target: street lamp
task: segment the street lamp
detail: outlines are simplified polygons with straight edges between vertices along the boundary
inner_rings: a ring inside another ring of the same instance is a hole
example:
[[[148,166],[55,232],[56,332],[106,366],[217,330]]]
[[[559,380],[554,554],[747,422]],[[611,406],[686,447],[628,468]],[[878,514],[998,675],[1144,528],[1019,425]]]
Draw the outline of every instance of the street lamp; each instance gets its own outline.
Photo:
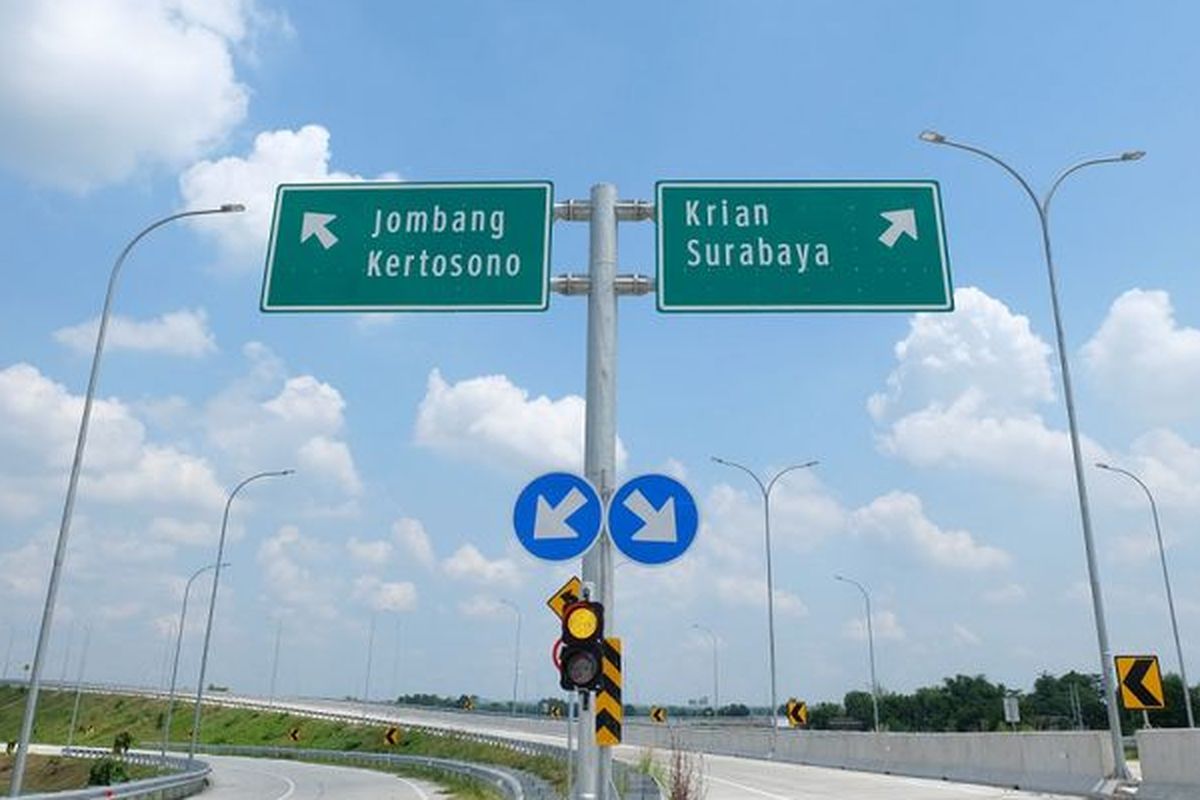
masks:
[[[209,605],[193,715],[192,733],[189,748],[189,761],[193,760],[199,736],[201,709],[206,671],[217,593],[221,570],[223,553],[230,510],[233,500],[242,489],[251,482],[268,477],[281,477],[294,474],[295,470],[288,469],[279,471],[264,471],[243,479],[229,494],[224,509],[213,578]]]
[[[1131,471],[1104,463],[1096,463],[1098,468],[1127,476],[1141,487],[1150,503],[1159,553],[1175,645],[1179,662],[1180,672],[1184,690],[1185,704],[1189,729],[1195,727],[1192,703],[1184,662],[1173,597],[1165,555],[1165,551],[1156,503],[1147,485]]]
[[[216,563],[201,567],[190,576],[185,585],[174,653],[167,707],[165,718],[161,751],[161,757],[165,766],[166,751],[173,713],[178,667],[190,590],[194,581],[204,572],[217,568]],[[228,567],[230,563],[225,563],[221,566]]]
[[[858,581],[835,574],[834,579],[853,585],[862,593],[866,608],[866,619],[868,639],[874,727],[874,731],[878,733],[880,729],[878,698],[878,685],[876,674],[873,634],[872,615],[870,597],[866,588]]]
[[[754,471],[741,464],[713,456],[712,460],[717,463],[738,469],[746,473],[755,481],[763,497],[768,616],[770,677],[770,718],[772,731],[769,756],[773,757],[775,748],[777,703],[776,698],[776,668],[773,599],[773,586],[770,533],[770,493],[779,479],[789,472],[814,466],[820,462],[813,460],[787,467],[775,474],[765,485]]]
[[[926,130],[918,137],[925,142],[952,147],[976,154],[998,165],[1018,182],[1035,206],[1041,228],[1043,249],[1047,272],[1065,405],[1067,414],[1075,478],[1101,664],[1101,673],[1117,777],[1127,779],[1130,774],[1125,761],[1112,660],[1095,553],[1077,422],[1053,261],[1049,228],[1049,213],[1051,201],[1062,182],[1070,175],[1089,166],[1139,160],[1145,155],[1144,151],[1127,151],[1115,156],[1083,160],[1068,167],[1058,174],[1041,200],[1028,182],[1013,168],[996,156],[980,148],[951,140],[936,131]]]
[[[164,217],[145,227],[130,240],[119,254],[111,270],[99,323],[96,342],[63,510],[29,681],[28,693],[10,785],[9,797],[17,797],[21,792],[26,766],[29,742],[35,717],[45,654],[53,621],[58,588],[71,524],[76,493],[82,462],[110,313],[118,276],[126,258],[134,246],[152,231],[173,221],[186,217],[239,212],[246,210],[241,204],[225,204],[215,208],[200,209],[181,212]]]
[[[713,699],[714,716],[720,707],[719,701],[718,666],[718,641],[716,635],[712,630],[705,626],[694,623],[691,627],[706,633],[711,638],[713,654]]]
[[[512,704],[510,713],[515,716],[518,690],[519,672],[520,641],[521,635],[521,612],[517,605],[510,601],[505,599],[500,599],[500,603],[512,609],[516,615],[516,635],[514,655],[514,672],[513,685]]]

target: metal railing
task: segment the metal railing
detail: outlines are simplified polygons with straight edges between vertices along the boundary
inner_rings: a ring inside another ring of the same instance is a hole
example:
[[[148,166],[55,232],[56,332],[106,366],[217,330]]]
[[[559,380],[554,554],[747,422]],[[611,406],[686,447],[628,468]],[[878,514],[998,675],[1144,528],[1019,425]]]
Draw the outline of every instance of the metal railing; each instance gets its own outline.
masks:
[[[482,783],[499,792],[508,800],[549,800],[557,796],[544,780],[518,770],[442,758],[357,751],[339,751],[311,748],[296,748],[275,746],[203,745],[204,752],[214,755],[228,755],[297,760],[308,762],[335,762],[339,764],[372,768],[389,767],[417,767],[460,776]]]
[[[145,800],[178,800],[198,793],[207,787],[211,766],[205,762],[174,758],[166,760],[166,767],[178,770],[175,774],[164,775],[107,786],[91,786],[84,789],[21,795],[22,800]],[[88,748],[63,748],[63,757],[80,758],[114,757],[126,763],[150,766],[161,766],[165,763],[157,754],[143,753],[130,753],[118,756],[104,749]]]

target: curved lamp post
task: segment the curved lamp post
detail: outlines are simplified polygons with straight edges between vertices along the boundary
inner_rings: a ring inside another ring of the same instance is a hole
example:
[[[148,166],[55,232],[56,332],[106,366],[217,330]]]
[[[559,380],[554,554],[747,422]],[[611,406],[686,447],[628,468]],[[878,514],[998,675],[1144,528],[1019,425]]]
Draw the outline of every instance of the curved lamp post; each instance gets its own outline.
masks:
[[[164,217],[145,227],[130,240],[119,254],[111,270],[99,323],[96,342],[70,474],[65,502],[47,589],[47,593],[30,674],[28,692],[11,781],[9,797],[17,797],[21,792],[26,765],[29,742],[35,717],[45,655],[56,604],[57,593],[72,519],[76,493],[86,442],[90,419],[112,304],[120,271],[129,253],[137,243],[152,231],[173,221],[187,217],[240,212],[245,210],[242,204],[226,204],[215,208],[184,211]]]
[[[261,472],[244,479],[229,494],[224,510],[213,579],[198,681],[193,717],[192,731],[189,749],[189,761],[193,760],[199,737],[201,709],[208,656],[217,594],[222,564],[222,560],[230,508],[235,497],[249,483],[264,478],[289,476],[296,471],[288,468],[287,470]]]
[[[1187,719],[1189,728],[1195,727],[1191,695],[1187,677],[1167,564],[1156,502],[1147,485],[1135,474],[1131,471],[1104,463],[1096,463],[1097,468],[1124,475],[1138,484],[1146,495],[1151,508],[1167,599],[1173,635],[1178,658],[1181,678],[1183,684]]]
[[[1076,485],[1100,656],[1102,679],[1117,776],[1126,780],[1130,775],[1124,756],[1114,674],[1094,546],[1078,428],[1058,297],[1057,281],[1053,262],[1049,224],[1050,205],[1058,188],[1067,177],[1090,166],[1139,160],[1145,155],[1144,151],[1128,151],[1115,156],[1083,160],[1065,168],[1054,180],[1041,200],[1027,181],[1012,167],[996,156],[978,147],[954,141],[935,131],[925,130],[918,136],[922,141],[952,147],[978,155],[998,165],[1017,181],[1035,206],[1041,229],[1043,249],[1048,278],[1064,398],[1066,406]]]
[[[717,463],[738,469],[746,473],[755,481],[763,497],[764,519],[769,640],[770,684],[770,713],[771,731],[770,756],[773,757],[775,748],[777,708],[776,693],[776,668],[773,599],[773,585],[770,536],[770,508],[769,503],[770,493],[780,478],[792,471],[809,468],[818,464],[816,460],[790,466],[779,471],[765,484],[753,470],[739,463],[713,456],[712,460]]]
[[[835,574],[833,579],[856,586],[864,598],[866,609],[866,619],[868,639],[871,683],[871,692],[873,709],[874,731],[878,733],[880,729],[880,724],[878,700],[878,683],[876,677],[875,656],[874,649],[872,616],[870,596],[865,586],[857,581],[840,575]]]
[[[177,674],[190,590],[195,580],[206,571],[216,569],[216,563],[201,567],[190,576],[185,585],[174,653],[167,707],[165,718],[161,748],[161,757],[165,766],[166,751],[172,720],[175,696]],[[228,567],[230,563],[225,563],[220,566]]]
[[[691,627],[705,633],[711,638],[713,653],[713,703],[714,717],[719,708],[718,657],[718,641],[714,632],[708,627],[698,624],[693,624]]]
[[[512,704],[510,713],[515,716],[517,700],[519,675],[520,675],[519,665],[521,630],[521,623],[522,617],[521,612],[517,605],[511,601],[504,599],[499,599],[500,603],[512,609],[516,615],[516,635],[514,655],[514,670]]]

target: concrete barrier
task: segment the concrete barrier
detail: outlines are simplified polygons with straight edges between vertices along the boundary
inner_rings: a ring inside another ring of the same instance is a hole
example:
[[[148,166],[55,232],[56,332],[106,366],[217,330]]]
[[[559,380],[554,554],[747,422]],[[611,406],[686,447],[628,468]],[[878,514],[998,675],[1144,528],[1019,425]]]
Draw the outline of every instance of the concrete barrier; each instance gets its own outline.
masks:
[[[1010,787],[1033,791],[1086,795],[1097,792],[1115,768],[1109,739],[1105,732],[999,733],[870,733],[778,730],[775,760],[817,766]],[[625,740],[628,744],[667,749],[676,741],[686,749],[715,754],[759,758],[769,756],[770,729],[694,725],[658,726],[626,721]],[[1194,784],[1189,800],[1200,798]],[[1192,774],[1200,782],[1196,758]]]
[[[1142,776],[1142,783],[1137,795],[1139,800],[1195,800],[1200,797],[1200,729],[1153,729],[1137,731],[1136,737]]]

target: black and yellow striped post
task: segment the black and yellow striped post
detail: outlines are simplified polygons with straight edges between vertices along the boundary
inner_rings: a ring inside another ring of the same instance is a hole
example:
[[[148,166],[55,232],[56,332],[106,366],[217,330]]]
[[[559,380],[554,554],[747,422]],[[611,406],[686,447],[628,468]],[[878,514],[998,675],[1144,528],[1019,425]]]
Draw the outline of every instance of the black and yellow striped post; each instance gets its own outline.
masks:
[[[621,640],[616,637],[606,637],[604,641],[602,668],[602,684],[595,697],[595,720],[596,742],[599,747],[611,747],[621,743],[622,737],[623,706],[621,689],[622,681]]]

